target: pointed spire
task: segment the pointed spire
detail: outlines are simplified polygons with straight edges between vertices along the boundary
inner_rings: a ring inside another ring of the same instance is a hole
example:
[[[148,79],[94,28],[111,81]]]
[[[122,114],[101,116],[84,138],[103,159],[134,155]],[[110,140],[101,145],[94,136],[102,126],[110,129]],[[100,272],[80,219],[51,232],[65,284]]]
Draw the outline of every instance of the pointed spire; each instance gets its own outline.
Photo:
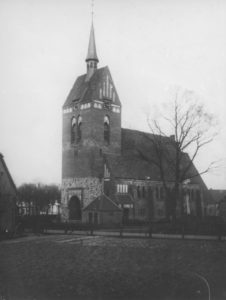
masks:
[[[96,71],[98,62],[99,62],[96,51],[95,37],[94,30],[93,21],[94,9],[93,11],[94,5],[94,0],[92,0],[91,3],[91,8],[92,6],[91,13],[92,19],[90,35],[89,42],[88,51],[86,59],[87,67],[87,74],[86,79],[87,81],[91,78],[95,71]]]
[[[93,21],[91,27],[90,36],[88,50],[87,56],[86,58],[86,62],[90,61],[91,60],[95,60],[93,61],[99,62],[96,51],[95,37],[94,32],[94,30]]]
[[[86,79],[87,81],[91,78],[95,71],[96,71],[98,62],[99,62],[96,51],[95,38],[94,32],[93,21],[92,22],[90,34],[90,37],[89,42],[88,51],[86,59],[87,67],[87,74]]]

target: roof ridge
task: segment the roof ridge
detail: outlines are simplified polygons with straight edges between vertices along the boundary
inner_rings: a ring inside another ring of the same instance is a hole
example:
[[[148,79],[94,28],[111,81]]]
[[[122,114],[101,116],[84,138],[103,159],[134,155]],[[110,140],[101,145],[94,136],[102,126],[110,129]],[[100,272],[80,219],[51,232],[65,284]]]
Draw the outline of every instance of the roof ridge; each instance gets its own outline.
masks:
[[[14,189],[14,191],[17,195],[17,189],[13,179],[10,172],[9,171],[9,170],[4,159],[4,157],[2,153],[0,153],[0,158],[2,162],[2,164],[8,176],[9,180],[11,183]]]
[[[163,138],[170,139],[170,136],[166,136],[152,133],[151,132],[143,131],[136,129],[125,128],[121,128],[122,132],[123,130],[126,131],[135,132],[143,134],[152,135],[159,136]]]
[[[107,65],[96,69],[93,75],[97,72],[103,69],[108,68],[109,68]],[[83,73],[85,74],[78,75],[77,78],[77,79],[83,77],[83,76],[86,77],[87,73]],[[92,78],[91,76],[90,80]]]
[[[112,201],[112,205],[113,204],[120,210],[121,210],[115,202],[109,197],[104,193],[102,195],[106,197],[111,203]]]

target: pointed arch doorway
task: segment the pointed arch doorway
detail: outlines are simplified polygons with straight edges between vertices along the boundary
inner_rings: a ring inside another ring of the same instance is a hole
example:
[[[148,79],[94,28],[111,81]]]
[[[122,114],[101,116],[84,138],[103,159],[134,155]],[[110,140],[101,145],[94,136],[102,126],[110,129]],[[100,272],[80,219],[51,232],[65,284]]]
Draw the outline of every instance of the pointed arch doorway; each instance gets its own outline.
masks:
[[[69,209],[69,220],[81,220],[81,204],[79,198],[76,196],[72,196],[69,201],[68,207]]]

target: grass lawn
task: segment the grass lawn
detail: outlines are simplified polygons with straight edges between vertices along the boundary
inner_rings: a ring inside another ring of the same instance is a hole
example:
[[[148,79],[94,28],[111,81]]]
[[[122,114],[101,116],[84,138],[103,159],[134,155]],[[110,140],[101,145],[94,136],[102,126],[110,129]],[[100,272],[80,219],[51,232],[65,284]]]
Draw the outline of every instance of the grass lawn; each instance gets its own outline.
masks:
[[[15,299],[41,299],[99,299],[181,299],[208,299],[208,283],[210,287],[211,299],[226,299],[226,242],[155,239],[146,239],[98,237],[78,237],[74,235],[49,235],[51,236],[30,237],[8,241],[0,241],[0,299],[10,300]]]

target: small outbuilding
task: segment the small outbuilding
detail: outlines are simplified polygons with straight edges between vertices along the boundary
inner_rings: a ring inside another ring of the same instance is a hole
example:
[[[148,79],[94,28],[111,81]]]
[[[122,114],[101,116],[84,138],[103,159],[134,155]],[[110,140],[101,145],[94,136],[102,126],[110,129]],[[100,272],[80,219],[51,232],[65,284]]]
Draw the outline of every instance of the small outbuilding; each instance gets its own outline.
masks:
[[[107,196],[104,193],[93,200],[88,206],[84,208],[83,213],[83,221],[90,224],[120,224],[122,221],[122,209],[118,207],[118,205],[112,200]]]
[[[17,209],[16,208],[17,192],[16,187],[10,174],[5,162],[2,154],[0,152],[0,234],[8,233],[13,232],[15,228],[16,218],[16,213]]]

